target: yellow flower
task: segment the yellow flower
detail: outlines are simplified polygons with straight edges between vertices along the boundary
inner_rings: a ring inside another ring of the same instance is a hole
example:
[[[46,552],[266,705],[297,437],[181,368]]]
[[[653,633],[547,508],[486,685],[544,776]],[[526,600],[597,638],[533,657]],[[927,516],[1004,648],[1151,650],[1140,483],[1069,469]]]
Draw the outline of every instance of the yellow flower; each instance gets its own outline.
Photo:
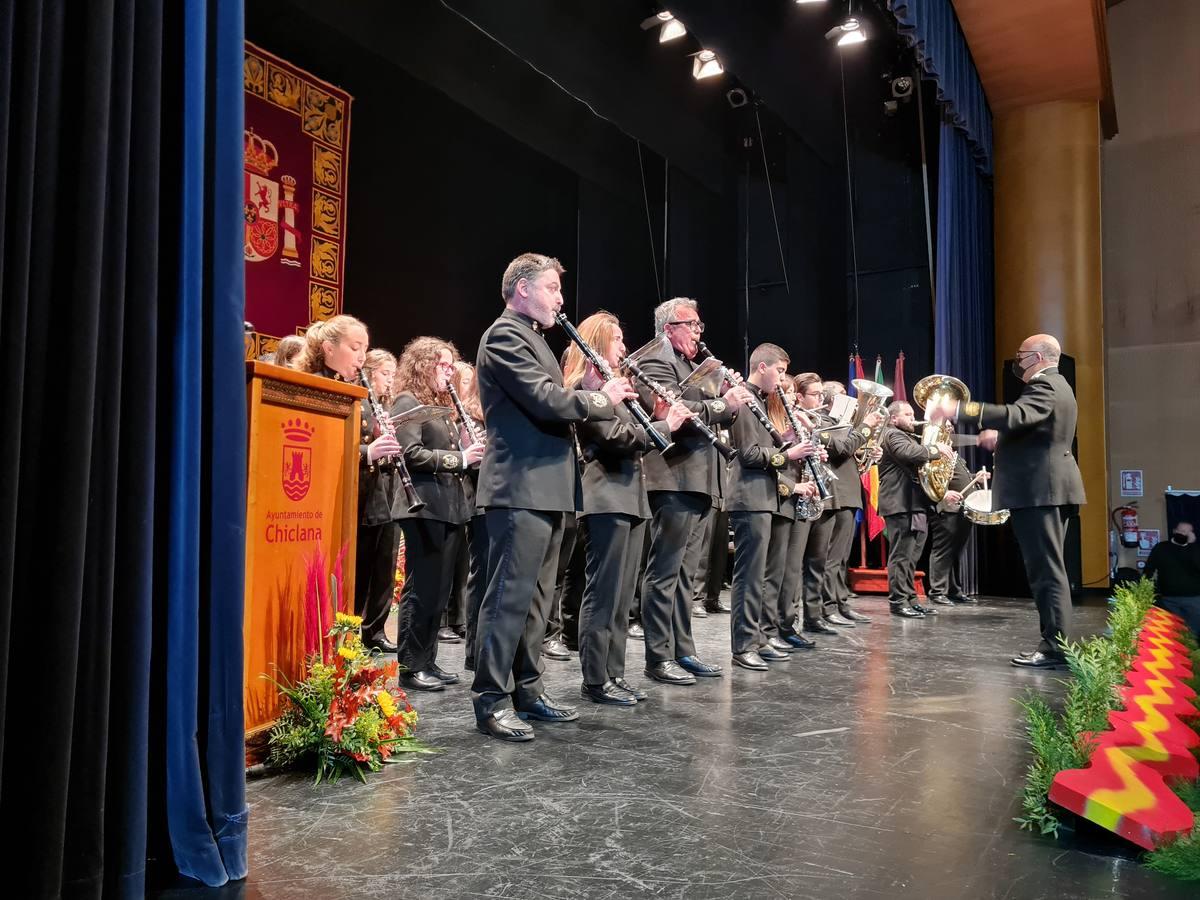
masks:
[[[360,627],[362,623],[362,617],[339,612],[335,616],[335,620],[336,624],[356,628]]]
[[[391,695],[386,691],[380,691],[376,697],[377,702],[385,717],[390,718],[395,715],[396,709],[395,702]]]
[[[345,646],[338,647],[338,654],[346,660],[353,660],[358,658],[360,654],[359,651],[351,647]]]

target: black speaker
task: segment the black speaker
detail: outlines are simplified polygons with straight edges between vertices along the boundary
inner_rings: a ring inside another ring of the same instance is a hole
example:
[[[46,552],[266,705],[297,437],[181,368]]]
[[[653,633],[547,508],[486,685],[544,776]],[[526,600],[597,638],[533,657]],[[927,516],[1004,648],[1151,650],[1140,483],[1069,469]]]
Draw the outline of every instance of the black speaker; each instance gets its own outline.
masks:
[[[976,529],[979,551],[979,580],[980,592],[986,595],[1028,597],[1031,593],[1016,538],[1009,525],[981,526]],[[1075,515],[1069,520],[1064,550],[1064,556],[1069,580],[1073,592],[1081,589],[1082,573],[1081,538],[1079,515]],[[1016,402],[1026,385],[1012,373],[1012,360],[1005,360],[1003,366],[1002,399],[1005,404]],[[1075,360],[1064,354],[1060,359],[1058,369],[1075,391]],[[1078,460],[1078,439],[1072,443],[1072,451]]]

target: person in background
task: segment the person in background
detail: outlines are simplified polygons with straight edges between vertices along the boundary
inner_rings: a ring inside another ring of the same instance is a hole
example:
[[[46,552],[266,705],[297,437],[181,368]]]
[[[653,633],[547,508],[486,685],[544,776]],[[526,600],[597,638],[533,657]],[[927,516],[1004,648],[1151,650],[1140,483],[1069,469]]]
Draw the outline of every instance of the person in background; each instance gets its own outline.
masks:
[[[305,345],[304,337],[297,335],[287,335],[279,341],[272,360],[273,364],[284,367],[290,367],[295,359],[303,349]]]
[[[1157,580],[1158,606],[1183,618],[1194,635],[1200,638],[1200,548],[1197,544],[1194,525],[1190,522],[1180,520],[1173,529],[1169,541],[1158,543],[1151,551],[1144,568],[1144,576]]]
[[[359,373],[364,363],[369,343],[369,336],[365,325],[353,316],[342,314],[310,325],[304,337],[305,345],[293,360],[293,369],[349,383],[361,384]]]

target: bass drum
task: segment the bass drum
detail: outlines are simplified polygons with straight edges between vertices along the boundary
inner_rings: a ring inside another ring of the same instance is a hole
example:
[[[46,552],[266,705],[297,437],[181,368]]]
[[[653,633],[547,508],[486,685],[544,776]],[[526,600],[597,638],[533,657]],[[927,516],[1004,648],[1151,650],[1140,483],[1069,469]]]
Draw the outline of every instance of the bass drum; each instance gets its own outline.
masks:
[[[1002,524],[1010,519],[1010,511],[1006,509],[992,510],[992,491],[988,489],[981,489],[970,494],[963,499],[963,513],[969,521],[981,525],[997,525]]]

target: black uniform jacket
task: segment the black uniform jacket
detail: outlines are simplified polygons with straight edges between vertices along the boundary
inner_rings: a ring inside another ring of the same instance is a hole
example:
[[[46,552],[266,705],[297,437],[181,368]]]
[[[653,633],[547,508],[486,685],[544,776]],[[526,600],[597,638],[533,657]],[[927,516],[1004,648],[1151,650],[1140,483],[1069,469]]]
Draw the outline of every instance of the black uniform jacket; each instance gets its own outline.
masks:
[[[737,455],[729,467],[729,479],[726,484],[727,494],[726,508],[732,512],[768,512],[787,515],[781,508],[781,501],[791,503],[791,488],[795,479],[795,471],[784,453],[774,445],[770,434],[754,414],[747,409],[734,420],[731,430],[732,445],[737,449]],[[766,398],[762,391],[749,381],[744,385],[757,397],[761,406],[766,409]],[[781,485],[786,488],[786,497],[781,490]]]
[[[995,453],[993,487],[993,509],[1078,505],[1087,503],[1080,470],[1071,451],[1076,429],[1078,411],[1076,399],[1066,379],[1052,366],[1033,376],[1016,402],[1006,405],[964,403],[964,418],[977,421],[980,428],[999,430],[999,438]]]
[[[585,422],[577,427],[583,459],[583,516],[594,514],[623,514],[645,519],[651,517],[645,483],[643,454],[658,453],[646,432],[633,418],[629,410],[622,405],[616,408],[616,418],[608,420]],[[655,422],[654,428],[669,439],[670,433],[666,422]]]
[[[359,523],[366,526],[382,525],[396,518],[401,507],[396,494],[402,495],[399,478],[392,462],[382,461],[372,464],[368,463],[368,446],[380,433],[369,401],[365,400],[361,402],[362,409],[359,454],[360,459],[359,478]]]
[[[829,458],[827,465],[838,478],[832,482],[831,495],[825,506],[830,509],[862,509],[862,494],[860,476],[854,454],[866,441],[870,433],[870,428],[864,425],[859,430],[843,429],[832,431],[818,431],[816,435],[821,445],[827,449]],[[820,413],[819,424],[823,429],[837,423],[830,417]]]
[[[650,454],[644,459],[648,491],[678,491],[704,494],[713,499],[721,496],[719,477],[720,457],[707,439],[690,425],[685,425],[674,436],[675,445],[665,454]],[[640,365],[645,374],[676,395],[681,395],[680,383],[697,367],[678,351],[674,351],[670,361],[649,358]],[[706,397],[697,387],[690,387],[681,397],[684,404],[706,424],[714,428],[731,423],[735,415],[721,398]],[[638,390],[644,406],[649,410],[653,409],[654,396],[645,386],[638,384]]]
[[[457,424],[449,418],[440,418],[418,425],[410,425],[397,429],[396,436],[404,451],[404,458],[415,488],[426,507],[415,513],[410,513],[403,490],[399,490],[402,510],[397,518],[420,518],[456,524],[465,524],[472,515],[473,510],[463,485],[464,467],[463,453],[460,447]],[[392,414],[397,415],[420,405],[412,394],[406,392],[399,395],[392,409]]]
[[[885,516],[909,512],[929,512],[932,508],[932,503],[920,485],[918,475],[921,465],[939,456],[936,449],[923,447],[919,435],[888,425],[881,434],[882,459],[879,465],[879,514]]]
[[[578,391],[564,388],[559,364],[535,321],[524,315],[507,308],[482,336],[477,357],[477,377],[489,442],[480,469],[476,503],[483,508],[517,508],[551,512],[575,512],[579,477],[574,445],[573,423],[595,419],[612,419],[616,413],[604,392]]]

